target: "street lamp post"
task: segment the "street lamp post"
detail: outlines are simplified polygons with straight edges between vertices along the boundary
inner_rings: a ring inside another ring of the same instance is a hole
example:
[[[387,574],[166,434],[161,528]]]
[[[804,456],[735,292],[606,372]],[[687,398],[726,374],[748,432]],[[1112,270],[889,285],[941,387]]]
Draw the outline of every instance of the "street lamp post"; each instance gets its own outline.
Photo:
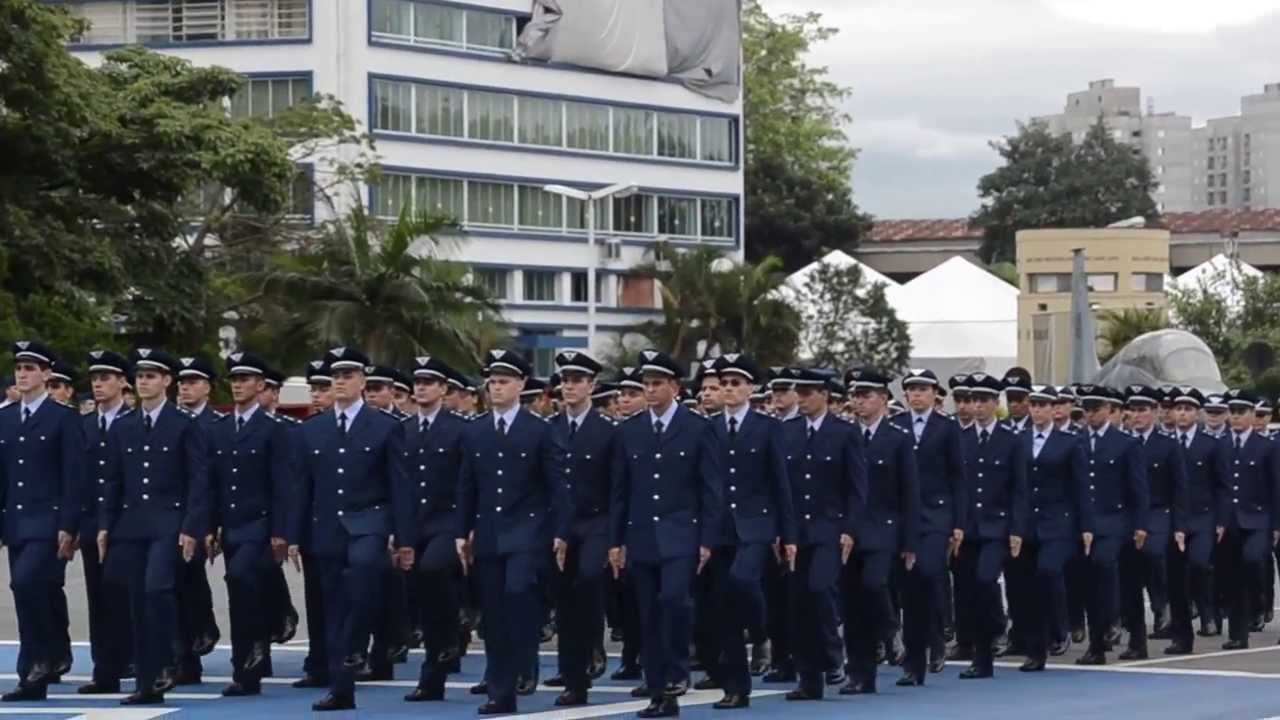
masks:
[[[543,190],[547,192],[578,200],[586,203],[586,213],[588,248],[587,277],[587,353],[591,352],[595,337],[597,296],[596,291],[596,272],[598,260],[595,239],[595,205],[597,201],[608,199],[629,197],[637,192],[638,186],[634,183],[617,183],[595,191],[589,192],[562,185],[544,185]]]

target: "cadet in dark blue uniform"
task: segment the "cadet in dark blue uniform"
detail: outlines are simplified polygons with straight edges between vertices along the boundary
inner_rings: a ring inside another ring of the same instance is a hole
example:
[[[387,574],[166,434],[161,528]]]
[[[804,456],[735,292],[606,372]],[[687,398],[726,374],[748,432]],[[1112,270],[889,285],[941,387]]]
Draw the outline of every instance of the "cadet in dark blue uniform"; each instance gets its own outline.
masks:
[[[1000,424],[994,415],[1003,383],[991,376],[976,372],[969,383],[976,425],[963,437],[969,462],[966,466],[970,493],[969,514],[964,543],[958,550],[958,560],[967,594],[961,608],[972,615],[971,625],[974,630],[975,656],[972,665],[960,674],[961,679],[988,678],[993,674],[992,646],[1002,631],[1004,623],[998,580],[1006,558],[1017,559],[1021,553],[1029,513],[1027,481],[1027,457],[1029,449],[1012,427]]]
[[[130,369],[127,359],[112,351],[96,350],[89,353],[87,363],[96,410],[80,419],[86,443],[85,488],[81,495],[82,514],[79,545],[82,555],[88,613],[91,655],[94,664],[91,681],[76,690],[81,694],[119,693],[121,679],[130,661],[132,638],[128,596],[119,584],[106,582],[96,543],[100,505],[99,498],[105,485],[110,452],[107,443],[110,428],[117,419],[131,412],[124,404],[123,395]]]
[[[1082,385],[1076,390],[1084,406],[1086,428],[1077,436],[1088,459],[1087,494],[1094,521],[1094,539],[1087,555],[1089,588],[1088,617],[1089,646],[1087,652],[1075,661],[1081,665],[1101,665],[1106,663],[1107,636],[1119,615],[1119,557],[1123,548],[1132,545],[1141,549],[1147,538],[1147,511],[1150,506],[1149,487],[1139,441],[1113,425],[1113,404],[1120,398],[1119,391],[1096,385]]]
[[[688,652],[691,639],[690,589],[693,580],[711,558],[724,501],[724,474],[717,451],[712,422],[678,405],[680,366],[656,349],[640,352],[640,368],[650,409],[622,423],[615,445],[610,521],[610,560],[616,572],[627,566],[634,582],[644,639],[642,650],[644,671],[651,699],[650,705],[638,713],[639,717],[669,717],[679,715],[677,695],[688,688]]]
[[[614,680],[642,680],[643,674],[640,664],[640,650],[643,638],[635,591],[628,572],[617,572],[610,580],[610,592],[615,594],[622,633],[621,663],[618,669],[609,676]],[[619,369],[617,381],[618,389],[618,418],[621,422],[645,411],[647,404],[645,399],[642,375],[637,367],[624,367]]]
[[[266,590],[268,574],[277,569],[276,558],[283,559],[287,550],[286,528],[293,485],[288,429],[280,420],[266,416],[257,402],[267,367],[264,361],[248,352],[233,352],[226,361],[234,410],[215,424],[210,434],[210,467],[213,521],[205,541],[210,558],[221,551],[224,555],[231,627],[233,682],[222,691],[223,696],[258,695],[268,650],[270,631]]]
[[[1216,530],[1219,497],[1233,492],[1226,480],[1226,462],[1222,443],[1206,434],[1198,425],[1198,416],[1205,397],[1194,387],[1178,386],[1171,393],[1174,405],[1170,413],[1174,426],[1174,439],[1181,448],[1188,476],[1188,491],[1184,524],[1186,532],[1185,552],[1172,552],[1169,558],[1169,588],[1172,644],[1164,650],[1169,655],[1189,654],[1193,650],[1192,605],[1198,608],[1206,635],[1217,633],[1216,608],[1213,600],[1214,572],[1212,558],[1218,538]]]
[[[1229,612],[1229,640],[1222,645],[1225,651],[1248,648],[1255,599],[1260,596],[1265,556],[1275,544],[1274,533],[1280,525],[1277,515],[1277,501],[1280,497],[1280,453],[1274,443],[1258,435],[1253,428],[1253,414],[1258,398],[1250,391],[1234,389],[1224,394],[1230,415],[1230,429],[1220,442],[1224,444],[1222,455],[1226,462],[1224,473],[1230,485],[1218,498],[1218,579],[1227,597]]]
[[[915,568],[907,574],[903,590],[904,618],[903,632],[906,651],[903,676],[897,681],[899,686],[923,685],[927,670],[940,673],[945,664],[945,641],[943,637],[945,578],[950,549],[963,543],[968,500],[959,426],[934,411],[939,385],[935,373],[926,369],[909,371],[902,381],[910,411],[894,418],[892,422],[912,433],[921,497],[921,536]]]
[[[913,438],[910,432],[889,421],[887,411],[890,377],[870,369],[854,369],[847,374],[846,383],[854,394],[858,424],[857,431],[862,435],[868,475],[867,506],[854,518],[854,547],[852,559],[843,571],[844,640],[848,664],[848,683],[839,690],[841,694],[876,693],[876,647],[891,631],[894,622],[888,588],[890,574],[900,558],[908,572],[914,567],[920,538],[921,506]]]
[[[759,367],[746,355],[731,353],[720,357],[715,366],[720,381],[724,411],[712,420],[725,473],[726,506],[709,569],[719,661],[708,673],[724,689],[725,697],[713,706],[718,709],[747,708],[752,683],[743,634],[762,635],[765,623],[765,604],[763,585],[766,563],[775,562],[774,553],[789,567],[794,566],[796,530],[790,483],[787,476],[781,424],[777,419],[750,409],[750,397],[757,383],[765,380]]]
[[[136,666],[136,691],[121,702],[126,705],[162,703],[171,680],[158,684],[162,670],[173,660],[178,627],[177,594],[181,565],[195,561],[198,543],[210,530],[210,518],[207,438],[192,415],[167,402],[167,394],[177,362],[164,351],[141,347],[130,356],[139,402],[138,410],[118,419],[109,429],[108,446],[111,453],[100,513],[98,545],[110,581],[126,584],[134,632],[134,658]]]
[[[1029,397],[1032,381],[1031,373],[1022,367],[1013,367],[1006,372],[1001,382],[1009,415],[1007,419],[1001,424],[1016,434],[1020,434],[1026,431],[1030,426],[1029,405]]]
[[[295,538],[291,540],[301,545],[300,556],[294,559],[295,570],[300,564],[303,576],[305,609],[309,628],[308,651],[303,663],[303,676],[292,683],[292,687],[301,689],[325,687],[329,685],[326,633],[323,628],[327,627],[322,579],[320,573],[320,563],[314,560],[308,536],[304,534],[301,538]],[[331,372],[326,359],[309,361],[306,372],[311,400],[311,420],[331,411],[334,403]],[[294,466],[295,486],[297,481],[297,437],[302,430],[296,425],[291,432],[291,439],[294,443]],[[290,501],[297,503],[297,487]]]
[[[221,636],[213,610],[212,594],[206,570],[205,548],[201,536],[194,561],[180,565],[177,595],[179,627],[179,649],[176,659],[176,674],[172,679],[176,685],[201,684],[203,667],[200,657],[213,651]],[[206,435],[212,432],[213,425],[224,416],[212,408],[208,403],[216,373],[211,364],[200,357],[179,357],[176,371],[178,390],[178,406],[192,415]]]
[[[609,545],[608,522],[613,447],[617,424],[592,408],[592,397],[601,365],[585,353],[564,350],[556,358],[564,411],[551,421],[567,450],[565,476],[572,491],[574,507],[565,570],[557,587],[556,617],[559,636],[558,654],[560,676],[566,689],[556,701],[556,706],[574,706],[586,704],[590,681],[588,671],[603,634],[606,566]]]
[[[39,341],[20,341],[14,344],[15,386],[20,394],[19,401],[0,409],[0,510],[3,514],[3,543],[8,546],[10,582],[13,591],[20,643],[17,662],[18,688],[2,696],[3,701],[43,700],[65,654],[63,625],[54,596],[61,591],[65,575],[65,562],[74,556],[74,537],[79,528],[84,474],[84,440],[75,410],[52,401],[45,389],[55,355]]]
[[[265,580],[265,610],[272,643],[284,644],[292,640],[296,633],[300,618],[297,610],[293,607],[291,595],[281,562],[274,563]],[[280,421],[289,433],[290,439],[302,422],[291,415],[278,412],[280,389],[286,380],[284,373],[268,365],[263,375],[263,388],[258,397],[259,408],[269,417]],[[269,652],[264,667],[264,677],[269,677],[272,673],[271,657]],[[314,644],[315,638],[309,641]]]
[[[1159,390],[1135,384],[1126,389],[1127,404],[1131,412],[1132,432],[1139,441],[1148,479],[1150,505],[1146,514],[1148,536],[1141,549],[1131,546],[1125,548],[1120,555],[1122,604],[1125,625],[1129,633],[1128,648],[1118,656],[1122,660],[1139,660],[1148,658],[1144,589],[1155,599],[1162,595],[1151,587],[1167,585],[1167,558],[1171,552],[1184,552],[1186,540],[1185,521],[1187,509],[1188,480],[1183,454],[1177,442],[1156,427],[1156,411],[1160,397]],[[1153,599],[1153,606],[1159,609],[1160,603]]]
[[[414,518],[420,499],[405,474],[403,459],[404,432],[400,423],[387,414],[365,406],[362,395],[368,358],[354,348],[338,347],[328,352],[335,403],[333,411],[316,416],[304,424],[294,438],[299,488],[289,533],[289,555],[297,563],[299,544],[308,544],[311,562],[318,563],[324,592],[325,627],[311,630],[326,633],[330,692],[312,706],[315,711],[354,709],[354,665],[347,659],[366,639],[380,601],[381,578],[388,563],[388,542],[395,548],[395,563],[403,568],[413,567],[417,530]]]
[[[463,450],[462,442],[467,423],[465,419],[442,405],[453,369],[433,356],[416,357],[414,372],[414,398],[418,413],[403,421],[406,439],[404,452],[407,472],[418,488],[420,503],[417,514],[419,530],[418,561],[416,576],[424,634],[424,656],[417,687],[404,697],[407,702],[443,700],[448,669],[466,648],[460,646],[458,621],[462,589],[455,539],[460,535],[456,525],[456,497]]]
[[[485,368],[492,413],[481,415],[465,429],[462,445],[463,455],[457,494],[456,550],[461,561],[478,579],[485,620],[486,681],[489,700],[477,710],[481,715],[515,713],[517,677],[535,665],[543,610],[540,583],[547,577],[547,548],[552,548],[561,570],[566,558],[572,499],[565,479],[564,449],[552,425],[519,406],[519,395],[531,370],[525,361],[512,351],[491,350],[486,359]]]
[[[1020,438],[1025,447],[1031,508],[1027,533],[1020,557],[1010,562],[1006,580],[1018,601],[1014,606],[1023,615],[1015,618],[1015,626],[1024,634],[1019,640],[1028,660],[1018,669],[1024,672],[1044,671],[1048,654],[1063,655],[1070,644],[1064,569],[1068,561],[1076,555],[1080,546],[1090,548],[1093,541],[1092,509],[1086,494],[1088,461],[1083,447],[1073,433],[1058,426],[1055,419],[1059,396],[1053,386],[1032,385],[1028,396],[1030,424]]]
[[[840,612],[836,598],[841,566],[847,563],[853,549],[854,520],[866,503],[867,477],[861,437],[854,425],[829,412],[830,388],[827,375],[811,369],[787,369],[787,377],[793,381],[798,395],[799,417],[784,424],[783,430],[788,474],[796,510],[797,552],[793,570],[786,575],[789,585],[794,658],[799,675],[799,686],[786,694],[787,701],[818,700],[824,696],[824,673],[833,670],[829,641],[838,635]]]

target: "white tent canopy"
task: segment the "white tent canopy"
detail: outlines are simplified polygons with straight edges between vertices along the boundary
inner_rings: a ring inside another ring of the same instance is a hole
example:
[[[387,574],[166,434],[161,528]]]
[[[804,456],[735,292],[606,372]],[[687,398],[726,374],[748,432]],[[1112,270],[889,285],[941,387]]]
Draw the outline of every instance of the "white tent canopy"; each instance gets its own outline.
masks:
[[[1017,362],[1017,322],[1019,289],[957,255],[901,286],[892,298],[898,316],[908,323],[913,344],[911,365],[933,369],[941,378],[959,372],[984,371],[999,375]]]
[[[1222,254],[1218,254],[1209,260],[1182,274],[1173,280],[1173,286],[1184,291],[1194,291],[1203,287],[1209,294],[1224,296],[1230,305],[1235,306],[1240,302],[1240,281],[1247,277],[1260,277],[1263,273],[1255,267],[1238,260],[1233,260]]]
[[[894,304],[894,295],[901,287],[898,283],[842,251],[835,250],[790,275],[778,291],[779,295],[803,314],[807,314],[812,309],[805,307],[805,290],[820,267],[826,265],[842,268],[856,265],[861,269],[864,281],[868,283],[878,283],[886,286],[886,295],[890,304]],[[801,357],[812,357],[811,349],[802,345],[800,351]],[[860,322],[863,318],[848,318],[851,324]]]

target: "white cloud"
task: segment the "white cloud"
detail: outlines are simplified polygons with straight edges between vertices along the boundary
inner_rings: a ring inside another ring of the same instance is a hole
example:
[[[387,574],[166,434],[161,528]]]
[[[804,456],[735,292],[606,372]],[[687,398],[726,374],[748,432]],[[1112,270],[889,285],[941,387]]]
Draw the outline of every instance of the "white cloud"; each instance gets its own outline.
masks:
[[[1276,9],[1275,0],[1232,0],[1211,5],[1191,0],[1065,0],[1046,0],[1048,6],[1055,12],[1065,17],[1090,23],[1140,30],[1153,30],[1170,33],[1199,33],[1210,32],[1218,28],[1251,22]]]

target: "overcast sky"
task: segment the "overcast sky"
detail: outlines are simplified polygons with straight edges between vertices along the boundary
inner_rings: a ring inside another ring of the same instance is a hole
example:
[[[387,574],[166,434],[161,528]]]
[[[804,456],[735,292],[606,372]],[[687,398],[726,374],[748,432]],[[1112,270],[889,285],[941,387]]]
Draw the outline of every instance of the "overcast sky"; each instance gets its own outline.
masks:
[[[1015,121],[1062,111],[1067,92],[1085,89],[1090,79],[1115,78],[1117,85],[1142,87],[1144,104],[1153,97],[1157,110],[1189,114],[1198,127],[1208,118],[1238,114],[1240,96],[1261,92],[1265,83],[1280,81],[1280,0],[938,0],[761,0],[770,13],[817,11],[841,34],[816,49],[811,62],[829,66],[834,80],[853,89],[846,108],[853,118],[847,134],[860,151],[854,178],[855,198],[861,207],[881,218],[961,217],[976,208],[976,181],[998,163],[987,141],[1016,131]]]

